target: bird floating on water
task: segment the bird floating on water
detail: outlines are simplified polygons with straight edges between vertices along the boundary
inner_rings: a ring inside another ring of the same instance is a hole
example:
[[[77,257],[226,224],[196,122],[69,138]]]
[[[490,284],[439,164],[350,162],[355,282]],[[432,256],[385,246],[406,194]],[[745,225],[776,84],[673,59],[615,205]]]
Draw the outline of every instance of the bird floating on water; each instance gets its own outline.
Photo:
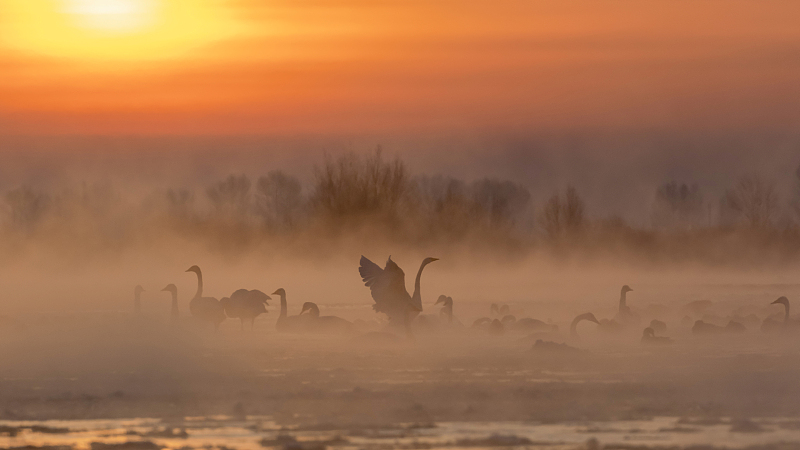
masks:
[[[160,291],[171,292],[172,302],[170,316],[170,324],[174,326],[178,324],[179,320],[179,311],[177,295],[177,287],[173,284],[169,284]]]
[[[643,334],[641,340],[642,344],[655,345],[659,345],[670,344],[673,342],[671,338],[667,337],[659,336],[655,336],[655,331],[652,327],[648,327],[643,330]]]
[[[570,326],[570,334],[571,338],[575,340],[580,340],[579,336],[577,332],[577,325],[582,321],[587,321],[595,323],[599,325],[601,324],[596,318],[593,313],[585,313],[579,315],[574,318]]]
[[[353,332],[354,328],[352,323],[342,318],[335,316],[320,316],[320,310],[316,303],[310,302],[304,302],[300,315],[308,312],[307,317],[309,317],[309,327],[314,333],[329,334],[347,334]]]
[[[217,330],[226,317],[223,307],[217,299],[212,297],[203,297],[203,279],[201,270],[196,264],[185,271],[196,273],[198,286],[195,296],[190,301],[189,307],[191,315],[199,320],[212,324],[215,330]]]

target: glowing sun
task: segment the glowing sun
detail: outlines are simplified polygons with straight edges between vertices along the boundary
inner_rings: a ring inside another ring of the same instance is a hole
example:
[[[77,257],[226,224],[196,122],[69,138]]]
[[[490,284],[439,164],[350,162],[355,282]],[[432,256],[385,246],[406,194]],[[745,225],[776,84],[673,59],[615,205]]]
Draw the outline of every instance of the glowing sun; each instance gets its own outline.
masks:
[[[238,27],[218,0],[5,0],[0,3],[0,46],[23,52],[62,58],[96,61],[135,61],[173,58],[211,42],[233,36]]]

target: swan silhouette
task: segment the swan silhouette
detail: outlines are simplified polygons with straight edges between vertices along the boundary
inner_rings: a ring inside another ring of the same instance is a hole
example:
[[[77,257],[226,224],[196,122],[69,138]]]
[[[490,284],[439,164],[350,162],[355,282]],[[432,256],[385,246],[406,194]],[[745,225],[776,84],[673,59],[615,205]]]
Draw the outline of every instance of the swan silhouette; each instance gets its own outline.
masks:
[[[448,324],[453,324],[453,300],[450,296],[440,295],[434,305],[442,304],[443,306],[440,311],[440,317],[443,316],[447,318]]]
[[[195,296],[190,300],[189,307],[192,316],[201,321],[209,323],[213,325],[215,330],[217,330],[226,317],[223,307],[217,298],[210,297],[203,297],[203,279],[201,270],[196,264],[185,271],[196,273],[198,286]]]
[[[599,325],[601,324],[596,318],[593,313],[586,313],[578,315],[574,318],[570,326],[570,336],[575,340],[579,340],[580,338],[577,332],[577,325],[582,321],[587,321],[595,323]]]
[[[271,294],[280,296],[281,307],[279,316],[276,323],[276,331],[283,333],[300,333],[309,331],[308,320],[308,316],[297,315],[293,316],[288,316],[288,310],[285,289],[280,288]]]
[[[641,340],[642,344],[655,345],[659,345],[670,344],[673,342],[671,338],[667,337],[659,336],[655,336],[655,331],[652,327],[648,327],[643,330],[643,334]]]
[[[410,323],[422,310],[422,304],[420,286],[421,276],[424,268],[430,263],[438,260],[438,258],[425,258],[422,262],[416,276],[414,293],[410,296],[405,286],[405,275],[401,268],[389,256],[385,268],[381,269],[377,264],[362,256],[360,262],[359,272],[365,285],[370,288],[371,294],[375,302],[373,309],[377,312],[386,314],[389,319],[390,325],[404,327],[408,336],[412,336]]]
[[[177,296],[177,287],[173,284],[169,284],[164,288],[160,291],[171,292],[172,302],[170,314],[170,324],[174,326],[178,324],[179,320],[179,310]]]
[[[320,316],[320,311],[316,303],[310,302],[304,302],[300,315],[308,312],[307,316],[310,320],[308,322],[309,327],[316,333],[329,334],[343,334],[353,332],[353,324],[345,319],[335,316]]]
[[[230,296],[219,300],[228,318],[240,318],[241,329],[244,330],[244,324],[247,320],[251,325],[251,331],[254,327],[254,321],[257,316],[263,313],[267,313],[266,307],[271,297],[259,290],[255,290],[239,289]]]

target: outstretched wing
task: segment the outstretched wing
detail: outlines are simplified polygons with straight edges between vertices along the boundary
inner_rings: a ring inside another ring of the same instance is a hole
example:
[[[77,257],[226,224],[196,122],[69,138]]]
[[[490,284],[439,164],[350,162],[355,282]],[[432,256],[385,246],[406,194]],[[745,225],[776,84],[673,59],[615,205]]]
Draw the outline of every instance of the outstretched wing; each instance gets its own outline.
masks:
[[[360,263],[359,272],[366,286],[370,288],[372,297],[376,303],[373,307],[376,312],[383,312],[390,316],[390,320],[395,319],[394,315],[401,314],[408,307],[410,299],[405,287],[404,271],[389,258],[385,268],[381,269],[377,264],[362,256]]]

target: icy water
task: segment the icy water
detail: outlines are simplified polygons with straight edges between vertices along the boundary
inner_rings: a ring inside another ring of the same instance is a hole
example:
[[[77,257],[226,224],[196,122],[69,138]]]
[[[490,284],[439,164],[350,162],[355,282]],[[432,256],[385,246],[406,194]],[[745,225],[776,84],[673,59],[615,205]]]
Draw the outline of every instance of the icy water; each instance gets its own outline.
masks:
[[[664,320],[671,345],[655,346],[641,344],[641,326],[615,333],[604,333],[594,324],[581,324],[579,340],[569,336],[569,316],[581,311],[566,310],[554,320],[560,330],[550,333],[507,332],[497,336],[469,326],[486,305],[476,305],[474,314],[461,313],[465,326],[418,330],[413,341],[359,332],[344,336],[284,335],[274,332],[275,314],[259,318],[253,330],[240,331],[238,323],[227,321],[217,333],[184,319],[176,328],[168,325],[164,314],[135,317],[127,313],[101,312],[22,317],[23,326],[0,329],[0,448],[59,446],[93,450],[222,449],[274,448],[308,450],[337,449],[531,448],[576,449],[800,448],[800,335],[790,332],[763,333],[759,326],[763,318],[778,312],[769,303],[783,288],[759,288],[759,299],[739,296],[725,303],[714,293],[715,309],[695,313],[674,305],[641,305],[641,315]],[[723,325],[731,316],[740,316],[748,327],[743,333],[695,336],[683,318],[692,314]],[[323,305],[323,313],[368,320],[375,316],[365,304]],[[538,339],[570,345],[546,351],[533,346]]]
[[[5,433],[0,439],[1,447],[48,446],[68,446],[76,449],[101,448],[162,448],[177,449],[196,448],[243,449],[280,448],[315,449],[329,448],[352,449],[414,449],[515,447],[560,449],[599,445],[610,447],[690,447],[700,445],[733,448],[743,448],[773,443],[785,448],[800,447],[800,421],[787,419],[695,421],[670,417],[658,417],[647,420],[550,424],[515,422],[444,422],[433,424],[396,424],[379,427],[282,427],[269,417],[249,417],[237,419],[225,416],[210,417],[189,417],[178,420],[151,419],[50,421],[0,421],[0,429]]]

